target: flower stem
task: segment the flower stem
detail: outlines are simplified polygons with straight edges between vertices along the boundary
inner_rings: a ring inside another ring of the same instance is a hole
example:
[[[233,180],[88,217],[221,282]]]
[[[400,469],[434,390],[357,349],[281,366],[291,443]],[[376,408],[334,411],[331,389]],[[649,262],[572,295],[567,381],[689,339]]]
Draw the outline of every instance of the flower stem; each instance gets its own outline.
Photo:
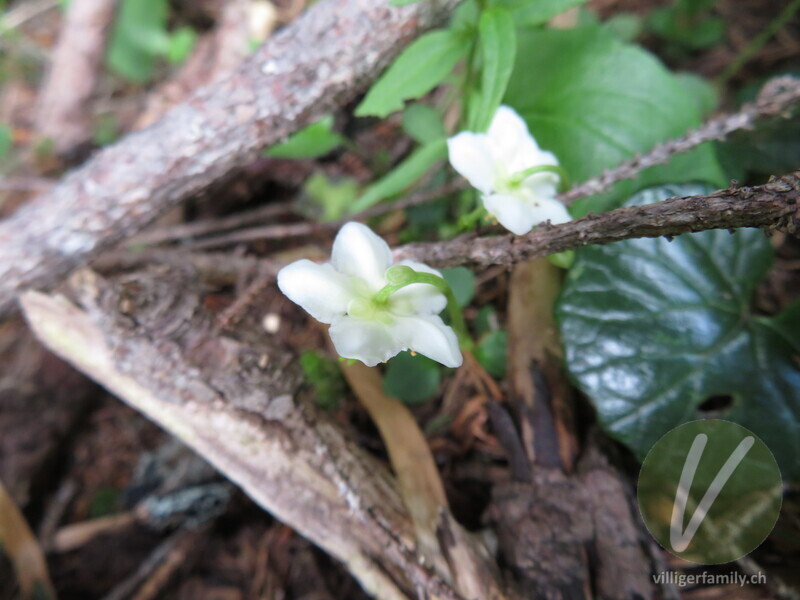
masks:
[[[570,187],[568,174],[560,165],[538,165],[517,172],[511,175],[509,181],[512,185],[516,185],[520,184],[528,178],[533,175],[541,173],[553,173],[559,176],[559,192],[564,192]]]

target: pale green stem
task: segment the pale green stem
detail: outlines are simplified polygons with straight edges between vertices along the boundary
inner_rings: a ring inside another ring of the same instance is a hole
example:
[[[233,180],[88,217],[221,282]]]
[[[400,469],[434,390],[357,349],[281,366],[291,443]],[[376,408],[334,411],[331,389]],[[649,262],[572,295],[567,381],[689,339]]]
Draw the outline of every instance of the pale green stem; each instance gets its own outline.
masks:
[[[531,176],[540,173],[553,173],[559,176],[560,181],[559,188],[560,192],[566,191],[569,187],[569,179],[566,171],[561,167],[557,165],[537,165],[517,172],[511,175],[508,180],[511,185],[518,185]]]

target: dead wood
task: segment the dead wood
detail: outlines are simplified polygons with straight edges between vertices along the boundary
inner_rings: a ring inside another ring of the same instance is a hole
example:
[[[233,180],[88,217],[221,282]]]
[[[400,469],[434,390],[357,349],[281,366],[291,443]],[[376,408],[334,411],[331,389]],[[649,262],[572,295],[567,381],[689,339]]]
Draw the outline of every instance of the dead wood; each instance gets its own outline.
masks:
[[[200,192],[212,182],[256,158],[259,152],[347,101],[368,84],[417,35],[442,21],[459,0],[424,1],[397,8],[382,0],[326,0],[315,5],[292,24],[273,36],[229,77],[199,91],[151,127],[131,135],[94,156],[87,164],[68,175],[59,185],[22,208],[0,225],[0,313],[9,311],[18,292],[33,287],[47,287],[149,223],[179,202]]]
[[[57,152],[66,154],[90,140],[92,129],[91,116],[87,111],[87,103],[94,90],[104,53],[107,37],[118,0],[72,0],[66,13],[58,43],[53,53],[51,64],[39,96],[36,114],[36,128],[40,136],[53,140]]]
[[[514,413],[520,440],[511,444],[505,443],[515,480],[498,484],[493,489],[487,519],[497,532],[501,556],[516,576],[522,594],[527,598],[587,598],[614,599],[653,598],[655,590],[649,578],[650,566],[642,536],[636,524],[631,493],[621,474],[610,465],[592,437],[582,444],[576,430],[573,393],[560,366],[560,345],[552,308],[560,287],[558,270],[543,259],[516,265],[511,280],[509,307],[509,380],[511,389],[508,404]],[[507,434],[515,435],[514,428],[505,428]]]
[[[269,337],[252,330],[239,339],[217,335],[212,317],[203,309],[202,296],[191,270],[160,267],[109,281],[89,271],[79,271],[71,282],[77,305],[63,297],[30,292],[22,300],[25,316],[40,340],[81,370],[184,441],[274,515],[342,561],[367,590],[381,598],[409,598],[422,588],[436,598],[459,599],[451,586],[417,562],[412,523],[387,470],[348,439],[322,414],[296,397],[299,377],[287,351]]]

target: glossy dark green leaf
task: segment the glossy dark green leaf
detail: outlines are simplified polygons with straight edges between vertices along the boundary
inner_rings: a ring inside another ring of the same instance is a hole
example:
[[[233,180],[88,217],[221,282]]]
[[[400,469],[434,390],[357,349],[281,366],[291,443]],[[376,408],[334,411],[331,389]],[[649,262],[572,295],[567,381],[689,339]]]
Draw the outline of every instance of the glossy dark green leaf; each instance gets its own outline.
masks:
[[[451,72],[456,63],[465,55],[469,47],[469,40],[448,30],[440,30],[423,35],[406,48],[372,87],[355,112],[356,116],[375,116],[383,118],[394,112],[402,109],[404,100],[419,98],[441,83]]]
[[[569,30],[525,31],[520,33],[516,63],[505,100],[525,118],[540,146],[555,153],[573,181],[578,182],[588,179],[640,153],[646,152],[659,142],[682,135],[700,123],[696,102],[686,93],[686,88],[650,54],[638,47],[622,43],[600,27],[588,26]],[[636,182],[622,182],[615,187],[613,193],[576,202],[572,208],[573,216],[581,216],[591,209],[597,212],[614,207],[641,187],[680,181],[702,181],[721,186],[727,184],[710,145],[703,145],[694,151],[674,158],[668,164],[647,169]]]
[[[470,106],[470,118],[469,131],[482,131],[486,130],[505,93],[513,69],[516,52],[516,41],[515,24],[509,12],[499,7],[485,11],[480,17],[478,46],[482,62],[481,69],[481,90],[476,102]]]
[[[773,257],[771,246],[761,230],[741,229],[734,234],[721,230],[679,236],[670,242],[662,238],[633,240],[582,249],[567,278],[557,309],[568,369],[580,388],[593,400],[601,424],[642,458],[660,437],[679,424],[706,416],[707,401],[720,404],[719,416],[749,428],[769,444],[787,479],[800,480],[800,371],[796,362],[800,335],[800,307],[772,319],[753,314],[751,304],[754,290],[769,268]],[[630,200],[633,205],[710,191],[709,187],[686,185],[648,189]]]
[[[408,352],[403,352],[388,361],[383,384],[384,392],[408,404],[419,404],[432,399],[437,394],[439,385],[441,381],[441,369],[438,363],[421,355],[412,355]]]

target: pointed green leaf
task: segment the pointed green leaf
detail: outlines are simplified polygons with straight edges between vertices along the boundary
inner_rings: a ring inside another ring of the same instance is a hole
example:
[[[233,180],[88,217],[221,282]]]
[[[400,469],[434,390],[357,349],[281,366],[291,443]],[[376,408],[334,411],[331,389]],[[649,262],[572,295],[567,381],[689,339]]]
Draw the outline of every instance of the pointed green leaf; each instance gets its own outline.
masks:
[[[392,171],[367,188],[364,194],[351,206],[351,212],[358,212],[364,210],[385,199],[400,193],[416,181],[439,161],[447,157],[446,139],[439,139],[418,148]]]
[[[404,100],[419,98],[441,83],[451,72],[456,63],[466,54],[469,46],[469,40],[450,31],[446,30],[427,33],[416,40],[403,51],[389,68],[372,87],[355,112],[356,116],[375,116],[383,118],[394,112],[402,109]]]
[[[481,89],[477,102],[471,109],[469,131],[482,131],[486,130],[505,93],[513,69],[516,52],[516,36],[514,23],[509,12],[503,9],[495,8],[484,12],[481,16],[479,24],[479,40],[478,47],[482,58]]]

